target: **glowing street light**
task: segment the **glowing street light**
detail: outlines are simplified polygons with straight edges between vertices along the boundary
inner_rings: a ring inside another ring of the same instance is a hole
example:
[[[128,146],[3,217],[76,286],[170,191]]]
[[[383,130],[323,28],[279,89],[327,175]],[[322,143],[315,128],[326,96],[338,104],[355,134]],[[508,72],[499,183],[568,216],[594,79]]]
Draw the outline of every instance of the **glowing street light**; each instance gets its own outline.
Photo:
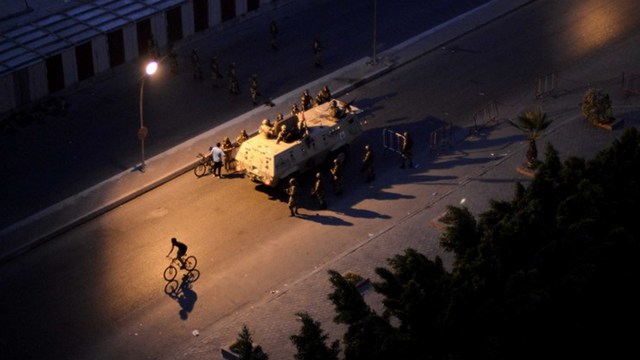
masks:
[[[153,61],[148,63],[145,69],[145,75],[142,77],[140,87],[139,109],[140,113],[140,127],[138,131],[138,137],[141,142],[141,151],[142,161],[139,170],[144,173],[145,169],[145,162],[144,141],[148,133],[148,129],[144,125],[143,108],[144,84],[145,80],[156,72],[158,68],[158,62]]]

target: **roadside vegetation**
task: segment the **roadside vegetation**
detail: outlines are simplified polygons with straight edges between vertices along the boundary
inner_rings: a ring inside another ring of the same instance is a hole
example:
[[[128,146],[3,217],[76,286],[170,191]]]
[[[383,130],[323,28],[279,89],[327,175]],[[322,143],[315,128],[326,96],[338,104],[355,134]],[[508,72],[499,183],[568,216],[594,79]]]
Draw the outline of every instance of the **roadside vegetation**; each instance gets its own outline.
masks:
[[[610,146],[590,160],[572,157],[561,163],[557,151],[551,146],[546,147],[545,156],[528,188],[518,183],[511,201],[491,201],[486,211],[476,216],[465,207],[450,206],[443,220],[448,227],[439,240],[443,249],[456,255],[451,269],[446,269],[439,257],[430,259],[413,249],[408,249],[388,260],[388,266],[374,269],[380,279],[372,284],[375,291],[383,296],[384,311],[380,314],[371,309],[354,283],[335,271],[328,271],[333,290],[328,296],[335,309],[334,322],[348,326],[339,343],[330,340],[308,313],[298,313],[302,324],[300,333],[290,337],[297,350],[295,360],[461,359],[624,358],[623,354],[635,352],[636,325],[640,319],[638,285],[640,281],[637,259],[640,252],[637,207],[640,202],[640,133],[632,127]]]

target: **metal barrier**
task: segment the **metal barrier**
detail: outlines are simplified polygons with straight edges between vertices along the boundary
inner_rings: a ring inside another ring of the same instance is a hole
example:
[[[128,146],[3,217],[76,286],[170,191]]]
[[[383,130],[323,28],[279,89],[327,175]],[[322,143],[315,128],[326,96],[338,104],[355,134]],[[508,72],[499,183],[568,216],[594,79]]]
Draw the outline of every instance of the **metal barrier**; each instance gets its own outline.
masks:
[[[536,99],[540,99],[550,95],[556,89],[557,83],[557,75],[555,71],[551,73],[537,78],[536,83],[536,96],[535,94]]]
[[[473,131],[478,134],[480,133],[480,130],[488,125],[497,121],[499,113],[498,112],[498,107],[496,102],[491,102],[476,112],[473,117],[474,121],[474,126]]]
[[[634,94],[640,94],[640,74],[636,73],[624,73],[623,71],[622,78],[622,87],[625,95]]]
[[[431,132],[429,136],[429,144],[430,152],[437,155],[441,153],[443,149],[452,147],[453,143],[453,124],[450,122],[445,125]]]
[[[403,135],[392,130],[385,128],[382,135],[383,137],[383,147],[387,150],[401,154],[401,151]]]

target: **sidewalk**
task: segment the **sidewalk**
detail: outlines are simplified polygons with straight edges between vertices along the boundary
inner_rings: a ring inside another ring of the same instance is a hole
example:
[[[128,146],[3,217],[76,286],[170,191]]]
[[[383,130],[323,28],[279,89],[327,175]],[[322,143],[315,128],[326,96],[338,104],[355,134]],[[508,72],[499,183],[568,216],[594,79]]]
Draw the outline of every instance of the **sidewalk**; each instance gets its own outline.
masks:
[[[206,150],[214,139],[220,139],[227,134],[237,134],[244,128],[250,133],[254,132],[263,117],[272,117],[278,113],[288,113],[290,103],[296,102],[304,89],[317,89],[327,84],[335,97],[345,96],[349,91],[410,62],[423,55],[440,48],[460,37],[535,0],[494,0],[484,5],[457,17],[398,45],[380,54],[375,65],[371,65],[370,58],[363,58],[351,64],[313,82],[305,85],[273,100],[276,106],[271,108],[259,107],[200,135],[146,161],[146,170],[144,174],[137,172],[125,171],[11,226],[0,231],[0,262],[5,261],[39,244],[55,237],[159,186],[192,169],[197,161],[195,154]]]

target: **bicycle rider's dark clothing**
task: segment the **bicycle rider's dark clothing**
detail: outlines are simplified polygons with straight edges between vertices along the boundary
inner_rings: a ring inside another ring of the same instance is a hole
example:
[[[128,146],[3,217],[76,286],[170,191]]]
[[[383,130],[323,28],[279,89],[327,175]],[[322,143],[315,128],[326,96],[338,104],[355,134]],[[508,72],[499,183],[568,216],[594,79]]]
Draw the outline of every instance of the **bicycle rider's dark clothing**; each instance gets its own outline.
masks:
[[[176,241],[174,245],[172,245],[178,248],[177,255],[176,257],[180,259],[181,258],[187,253],[187,248],[189,247],[183,243]]]

